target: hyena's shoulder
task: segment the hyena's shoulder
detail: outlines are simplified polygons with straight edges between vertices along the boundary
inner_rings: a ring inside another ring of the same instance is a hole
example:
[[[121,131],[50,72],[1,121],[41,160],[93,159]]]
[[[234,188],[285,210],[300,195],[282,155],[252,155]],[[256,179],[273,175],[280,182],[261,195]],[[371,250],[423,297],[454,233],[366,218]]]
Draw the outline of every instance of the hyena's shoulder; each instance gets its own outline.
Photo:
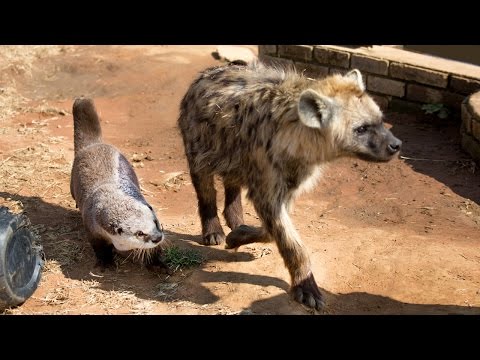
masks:
[[[199,91],[207,89],[205,88],[213,89],[221,92],[223,90],[227,92],[232,89],[239,91],[245,90],[250,91],[261,90],[272,86],[281,85],[287,81],[297,76],[293,69],[286,69],[267,66],[259,62],[255,62],[247,65],[227,65],[212,67],[205,70],[200,73],[190,86],[190,91]]]

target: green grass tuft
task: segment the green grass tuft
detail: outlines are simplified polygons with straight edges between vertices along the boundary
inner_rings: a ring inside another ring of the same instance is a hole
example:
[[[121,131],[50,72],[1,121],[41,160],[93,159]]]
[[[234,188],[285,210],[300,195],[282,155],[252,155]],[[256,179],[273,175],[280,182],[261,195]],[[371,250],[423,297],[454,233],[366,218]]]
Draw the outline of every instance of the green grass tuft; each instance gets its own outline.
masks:
[[[196,250],[192,249],[183,249],[176,246],[172,246],[164,250],[164,258],[167,265],[175,271],[182,268],[187,268],[200,265],[204,260],[200,252]]]

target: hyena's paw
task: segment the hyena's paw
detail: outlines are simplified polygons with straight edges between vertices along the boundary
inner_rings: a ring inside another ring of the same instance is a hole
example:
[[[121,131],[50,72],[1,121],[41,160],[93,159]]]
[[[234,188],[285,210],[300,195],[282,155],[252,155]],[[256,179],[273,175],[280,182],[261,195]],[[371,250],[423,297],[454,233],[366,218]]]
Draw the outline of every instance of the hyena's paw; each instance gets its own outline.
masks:
[[[236,249],[242,245],[252,243],[260,240],[262,233],[261,229],[245,225],[240,225],[233,230],[227,235],[225,249]]]
[[[211,245],[219,245],[225,242],[225,236],[223,232],[222,233],[218,232],[214,232],[203,236],[203,238],[202,240],[204,245],[210,246]]]
[[[313,308],[317,310],[321,310],[325,304],[323,297],[314,279],[313,274],[310,273],[309,276],[296,285],[292,286],[291,292],[294,300],[308,307]]]

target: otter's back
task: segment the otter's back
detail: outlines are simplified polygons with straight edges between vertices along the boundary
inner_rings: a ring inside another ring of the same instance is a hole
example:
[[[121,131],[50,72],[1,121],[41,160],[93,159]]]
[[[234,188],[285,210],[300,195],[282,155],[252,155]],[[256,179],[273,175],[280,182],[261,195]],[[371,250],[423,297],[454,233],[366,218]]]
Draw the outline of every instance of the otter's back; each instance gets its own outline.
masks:
[[[106,183],[116,182],[118,180],[119,156],[120,154],[116,148],[110,145],[102,143],[98,143],[87,147],[77,153],[74,160],[72,171],[71,186],[72,194],[77,203],[78,207],[82,209],[83,202],[89,196],[100,186]]]

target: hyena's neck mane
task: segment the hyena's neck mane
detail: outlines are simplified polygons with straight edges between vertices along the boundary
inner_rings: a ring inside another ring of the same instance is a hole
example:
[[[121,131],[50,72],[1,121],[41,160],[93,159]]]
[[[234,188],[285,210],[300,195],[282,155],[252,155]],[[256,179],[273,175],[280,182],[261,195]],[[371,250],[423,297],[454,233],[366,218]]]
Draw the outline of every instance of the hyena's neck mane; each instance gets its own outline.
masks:
[[[271,109],[272,117],[279,121],[277,134],[276,135],[278,149],[279,153],[284,153],[293,158],[300,159],[306,164],[315,165],[331,161],[341,156],[338,146],[338,142],[334,138],[329,127],[320,129],[308,127],[299,120],[298,105],[298,101],[302,92],[313,88],[320,92],[325,87],[330,93],[331,89],[327,81],[313,81],[297,74],[288,74],[284,82],[276,86],[271,88],[272,94],[272,99]]]

